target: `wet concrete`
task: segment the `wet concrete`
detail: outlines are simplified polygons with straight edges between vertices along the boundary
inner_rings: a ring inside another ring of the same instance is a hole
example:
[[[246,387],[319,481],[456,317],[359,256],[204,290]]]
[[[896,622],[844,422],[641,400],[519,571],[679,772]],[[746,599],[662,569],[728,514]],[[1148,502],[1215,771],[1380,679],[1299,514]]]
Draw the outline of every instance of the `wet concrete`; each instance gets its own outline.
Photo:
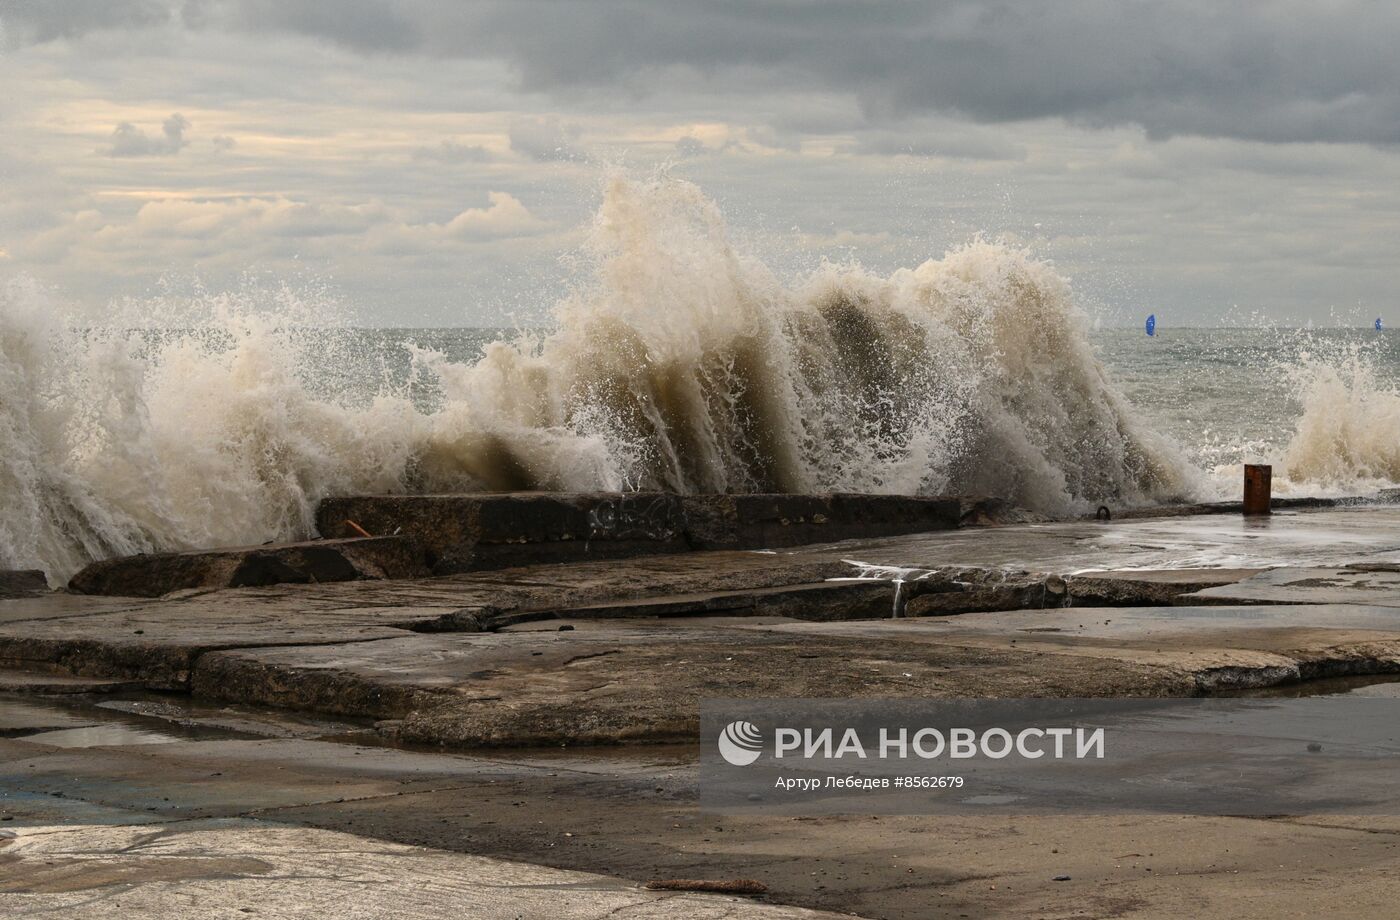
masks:
[[[1326,911],[1384,916],[1400,893],[1392,877],[1400,820],[1384,818],[1254,820],[1219,818],[712,818],[695,807],[693,748],[654,744],[693,738],[697,700],[717,696],[959,697],[1196,695],[1400,671],[1400,606],[1390,603],[1400,510],[1370,509],[1276,515],[1262,526],[1221,517],[1005,527],[758,553],[718,552],[510,569],[440,578],[187,592],[156,600],[32,596],[0,602],[0,684],[30,694],[0,703],[0,827],[25,831],[0,847],[0,913],[48,908],[68,917],[121,904],[138,916],[178,916],[193,903],[235,912],[265,889],[272,907],[292,880],[314,885],[322,912],[358,891],[436,890],[458,916],[546,916],[666,916],[636,885],[654,877],[755,878],[769,886],[770,901],[874,917],[1285,916]],[[887,619],[882,603],[893,584],[830,582],[859,572],[848,559],[928,574],[925,595],[964,610],[993,581],[1056,596],[1035,609]],[[759,916],[752,901],[684,902],[683,916]],[[825,605],[822,618],[784,616],[776,602]],[[403,900],[410,915],[435,917],[433,903]],[[423,628],[482,627],[488,632],[419,632]],[[1379,683],[1335,692],[1394,693]],[[1292,562],[1319,570],[1260,570]],[[599,749],[577,744],[652,742]]]
[[[1384,570],[1391,544],[1373,542],[1400,522],[1400,509],[1370,509],[1276,515],[1264,526],[1215,518],[1002,527],[812,547],[775,553],[711,552],[501,570],[439,578],[181,592],[155,601],[55,595],[0,601],[0,664],[29,670],[28,687],[45,686],[34,674],[114,681],[225,702],[281,706],[341,718],[379,720],[386,736],[464,745],[674,739],[694,731],[696,699],[722,691],[753,695],[1011,695],[1031,693],[1121,695],[1194,693],[1239,685],[1262,685],[1339,672],[1392,669],[1400,620],[1387,605],[1400,576]],[[1326,552],[1371,569],[1302,574],[1256,569],[1311,536]],[[1274,606],[1235,609],[1142,607],[1196,596],[1219,604],[1233,592],[1256,596],[1265,591]],[[1200,570],[1186,564],[1249,561],[1254,567]],[[1127,605],[1102,615],[1085,613],[1094,603]],[[895,577],[907,621],[884,621],[897,610]],[[861,557],[885,561],[883,570],[851,562]],[[1169,568],[1135,571],[1146,560]],[[952,683],[942,672],[964,672]]]
[[[1070,606],[1135,606],[1172,603],[1183,596],[1195,596],[1206,589],[1233,584],[1258,574],[1260,569],[1204,568],[1110,571],[1092,571],[1069,575],[1066,580]]]
[[[14,737],[61,729],[88,726],[100,721],[100,717],[92,713],[70,711],[60,706],[48,705],[28,699],[20,699],[0,697],[0,737]]]
[[[1400,607],[1400,566],[1389,569],[1363,564],[1358,568],[1326,568],[1290,567],[1259,573],[1235,583],[1214,586],[1177,598],[1179,602],[1199,604],[1358,604]]]
[[[68,917],[92,904],[155,918],[195,903],[205,917],[245,906],[284,917],[279,885],[294,877],[314,887],[309,916],[347,915],[320,899],[325,891],[433,891],[465,916],[575,916],[534,896],[559,894],[577,911],[618,909],[611,897],[656,877],[754,878],[769,888],[766,900],[880,918],[1075,916],[1294,916],[1354,910],[1357,916],[1386,916],[1386,900],[1399,894],[1392,874],[1400,823],[1390,818],[1256,819],[1164,817],[833,817],[708,816],[695,807],[693,751],[687,747],[453,755],[379,749],[304,740],[214,741],[73,750],[0,740],[0,808],[16,835],[0,854],[0,907],[8,914],[43,908]],[[764,913],[759,902],[684,902],[686,918],[714,903],[725,905],[719,916],[802,916]],[[417,897],[366,915],[441,916]],[[615,915],[657,917],[649,897]],[[577,879],[575,872],[604,873],[608,878]]]
[[[1286,511],[1259,518],[1225,515],[1133,519],[1108,522],[1082,521],[916,535],[880,540],[855,541],[842,545],[848,557],[871,563],[928,568],[953,564],[1071,573],[1093,570],[1220,568],[1257,569],[1279,566],[1339,566],[1357,562],[1400,562],[1400,507],[1385,505],[1334,509]],[[823,553],[826,547],[809,547],[800,552]]]

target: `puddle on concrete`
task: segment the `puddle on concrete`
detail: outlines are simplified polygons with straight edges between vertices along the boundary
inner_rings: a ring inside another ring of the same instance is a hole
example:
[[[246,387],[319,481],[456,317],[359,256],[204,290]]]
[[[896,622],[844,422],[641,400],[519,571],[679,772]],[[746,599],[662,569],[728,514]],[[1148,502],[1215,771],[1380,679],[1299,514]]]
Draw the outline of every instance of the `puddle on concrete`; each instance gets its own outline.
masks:
[[[205,726],[176,724],[131,713],[119,713],[85,703],[0,695],[0,737],[57,747],[72,748],[159,744],[187,741],[258,737],[249,733]]]
[[[335,719],[316,715],[238,704],[223,705],[195,700],[184,696],[175,697],[131,694],[119,699],[106,699],[95,704],[101,709],[183,727],[222,731],[250,737],[313,739],[325,739],[332,735],[372,732],[374,724],[368,720]]]
[[[332,718],[249,705],[222,705],[193,700],[187,697],[133,691],[119,695],[88,695],[81,697],[43,697],[0,694],[0,737],[60,747],[97,747],[231,739],[256,740],[273,738],[329,741],[350,744],[390,746],[375,731],[373,721]]]
[[[95,718],[37,702],[31,697],[16,699],[0,697],[0,737],[12,738],[44,731],[81,727],[93,724]]]
[[[1297,683],[1221,693],[1216,695],[1232,697],[1290,699],[1316,697],[1357,696],[1400,699],[1400,675],[1392,674],[1358,675],[1307,680]]]
[[[105,724],[51,731],[19,736],[18,740],[64,748],[80,748],[106,746],[144,745],[177,742],[185,739],[173,734],[145,729],[118,723]]]

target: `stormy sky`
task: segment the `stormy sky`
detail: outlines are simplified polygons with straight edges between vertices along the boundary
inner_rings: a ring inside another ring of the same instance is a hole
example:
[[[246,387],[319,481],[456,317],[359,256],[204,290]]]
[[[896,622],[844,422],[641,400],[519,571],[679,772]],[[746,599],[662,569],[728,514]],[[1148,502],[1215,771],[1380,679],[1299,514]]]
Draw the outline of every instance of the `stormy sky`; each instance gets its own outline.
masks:
[[[1362,0],[960,2],[885,0],[507,0],[0,0],[0,278],[21,278],[87,310],[198,285],[224,291],[280,285],[342,300],[361,321],[383,325],[482,324],[538,320],[578,266],[569,258],[609,176],[669,173],[695,181],[723,206],[738,246],[786,275],[808,271],[823,258],[860,261],[881,273],[923,261],[980,233],[1025,244],[1069,275],[1087,308],[1107,322],[1134,321],[1150,309],[1177,325],[1240,321],[1357,322],[1397,304],[1400,216],[1400,6]]]

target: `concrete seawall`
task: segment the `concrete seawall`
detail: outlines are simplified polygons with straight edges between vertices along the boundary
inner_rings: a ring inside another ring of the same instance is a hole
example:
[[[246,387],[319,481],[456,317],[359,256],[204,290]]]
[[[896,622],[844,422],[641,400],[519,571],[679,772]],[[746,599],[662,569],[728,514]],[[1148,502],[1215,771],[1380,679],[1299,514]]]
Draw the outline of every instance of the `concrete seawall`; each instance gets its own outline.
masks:
[[[187,589],[253,587],[277,584],[409,578],[531,565],[615,559],[706,550],[772,548],[957,529],[962,523],[994,523],[1020,514],[996,500],[830,493],[678,496],[664,493],[528,493],[356,496],[327,499],[319,506],[317,522],[322,540],[298,543],[142,555],[97,561],[73,576],[68,588],[76,593],[152,597]]]
[[[353,537],[355,524],[374,535],[409,534],[427,549],[434,574],[449,574],[514,565],[672,553],[700,549],[757,549],[955,529],[964,517],[964,502],[957,498],[846,494],[777,494],[681,496],[662,493],[503,493],[450,495],[360,496],[328,499],[321,505],[316,522],[323,537]]]

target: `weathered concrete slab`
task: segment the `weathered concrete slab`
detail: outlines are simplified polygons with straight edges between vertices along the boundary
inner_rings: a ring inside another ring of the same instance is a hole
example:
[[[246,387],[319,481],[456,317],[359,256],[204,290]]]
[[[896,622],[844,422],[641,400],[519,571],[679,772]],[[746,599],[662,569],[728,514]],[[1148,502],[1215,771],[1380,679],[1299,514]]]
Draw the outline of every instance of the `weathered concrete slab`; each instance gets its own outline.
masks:
[[[835,920],[835,915],[714,895],[652,892],[603,876],[369,840],[351,834],[250,822],[147,827],[26,828],[0,840],[0,908],[13,917],[44,911],[77,920],[110,918],[117,902],[123,914],[135,917],[192,918],[241,915],[240,911],[281,918],[366,918],[392,916],[413,920],[458,920],[465,917],[552,918],[556,920],[600,920],[629,917],[662,920],[723,920],[740,915],[758,920]]]
[[[703,616],[719,614],[747,614],[757,616],[783,616],[804,620],[862,619],[891,616],[895,597],[895,584],[882,581],[854,582],[826,581],[809,584],[799,584],[728,591],[716,591],[658,596],[563,606],[540,611],[556,618],[610,618]]]
[[[1179,603],[1202,604],[1354,604],[1392,606],[1400,607],[1400,572],[1389,568],[1364,567],[1359,569],[1345,568],[1284,568],[1261,573],[1235,583],[1212,587],[1178,598]]]
[[[973,612],[1021,609],[1036,609],[1061,606],[1067,599],[1065,580],[1059,576],[1013,571],[966,568],[948,568],[919,573],[903,580],[901,615],[914,617],[954,615]]]
[[[1197,569],[1138,570],[1085,572],[1065,577],[1070,605],[1093,606],[1138,606],[1173,603],[1176,598],[1224,585],[1231,585],[1258,574],[1260,569]]]
[[[180,689],[187,685],[193,661],[205,652],[219,649],[359,642],[401,636],[404,630],[442,628],[464,609],[545,610],[580,604],[701,592],[718,584],[744,591],[816,582],[851,568],[838,559],[788,558],[776,565],[774,557],[749,553],[717,552],[550,566],[432,579],[272,586],[176,595],[147,600],[58,594],[0,602],[0,666],[65,672],[90,677],[137,681],[156,689]],[[891,588],[875,583],[862,589],[868,602]],[[779,591],[772,604],[788,603]]]
[[[392,640],[305,648],[233,650],[203,655],[193,676],[196,695],[402,722],[384,730],[407,741],[468,746],[687,740],[698,730],[698,700],[707,696],[862,696],[1179,695],[1195,690],[1186,672],[1155,666],[1033,656],[1016,650],[967,649],[929,635],[874,643],[867,638],[801,629],[815,624],[738,628],[733,618],[717,628],[700,621],[682,627],[578,620],[570,631],[414,635]]]
[[[993,568],[947,567],[925,571],[885,566],[863,566],[856,581],[883,580],[899,584],[899,616],[941,616],[994,611],[1055,608],[1065,606],[1134,606],[1171,604],[1176,597],[1211,586],[1229,584],[1254,574],[1260,570],[1222,569],[1198,569],[1092,572],[1066,575]],[[829,616],[811,619],[862,619],[866,616]]]
[[[83,596],[57,592],[45,595],[16,599],[0,600],[0,629],[26,623],[48,620],[75,620],[82,617],[141,607],[150,602],[141,599]]]
[[[133,681],[154,689],[185,689],[193,662],[206,651],[224,648],[362,641],[401,635],[403,631],[391,625],[393,613],[376,622],[376,608],[369,608],[348,616],[285,603],[259,603],[255,595],[232,592],[128,606],[119,604],[112,609],[71,615],[16,619],[0,624],[0,666],[25,670],[58,671],[78,676]]]
[[[356,642],[400,636],[407,629],[428,628],[466,608],[539,609],[709,589],[718,584],[745,590],[815,582],[851,567],[835,559],[789,559],[777,567],[772,556],[719,552],[642,558],[620,562],[596,562],[435,579],[292,585],[180,594],[147,600],[57,594],[0,602],[0,666],[65,672],[81,676],[138,681],[151,688],[178,689],[187,685],[193,661],[205,652],[218,649]],[[867,589],[871,597],[889,588],[874,584]]]
[[[1211,692],[1234,688],[1261,687],[1327,676],[1400,672],[1400,610],[1383,606],[1311,605],[1297,606],[1087,608],[983,613],[954,618],[763,626],[765,630],[794,631],[884,643],[939,642],[959,646],[1091,658],[1131,667],[1166,668],[1187,676],[1197,692]]]
[[[149,554],[116,558],[93,563],[73,576],[68,589],[81,594],[152,597],[195,588],[231,588],[373,579],[424,577],[430,573],[422,547],[407,537],[391,537],[353,538],[178,553]]]

